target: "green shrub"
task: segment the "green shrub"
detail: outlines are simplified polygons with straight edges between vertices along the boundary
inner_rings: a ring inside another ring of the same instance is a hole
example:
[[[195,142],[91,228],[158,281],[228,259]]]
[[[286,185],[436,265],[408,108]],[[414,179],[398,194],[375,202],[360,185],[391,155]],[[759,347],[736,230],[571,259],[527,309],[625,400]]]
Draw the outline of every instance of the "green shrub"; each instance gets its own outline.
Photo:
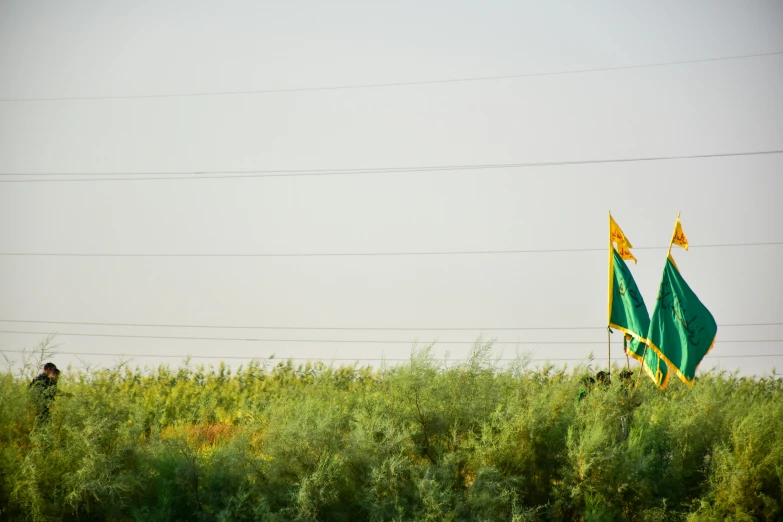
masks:
[[[48,420],[40,420],[26,390],[34,367],[0,374],[0,519],[12,521],[96,520],[115,521],[194,520],[198,521],[433,520],[512,521],[535,520],[781,520],[783,512],[783,384],[772,378],[752,379],[714,373],[701,374],[693,389],[674,381],[664,393],[655,389],[643,375],[637,388],[616,381],[580,396],[583,375],[596,371],[581,367],[571,372],[529,368],[523,363],[502,367],[492,360],[490,343],[477,343],[464,364],[436,364],[430,346],[413,352],[410,363],[377,371],[353,366],[334,368],[319,363],[296,366],[290,361],[256,363],[235,369],[186,365],[179,369],[157,368],[65,371],[58,387],[65,393],[56,397]]]

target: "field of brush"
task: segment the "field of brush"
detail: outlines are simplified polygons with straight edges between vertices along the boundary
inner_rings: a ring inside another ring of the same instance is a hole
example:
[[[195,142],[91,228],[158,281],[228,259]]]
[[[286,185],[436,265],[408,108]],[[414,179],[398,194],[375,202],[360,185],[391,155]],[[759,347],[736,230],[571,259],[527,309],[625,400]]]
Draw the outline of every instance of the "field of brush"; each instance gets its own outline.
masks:
[[[476,346],[469,361],[450,365],[434,362],[427,348],[415,353],[408,364],[380,369],[265,362],[230,371],[223,367],[203,367],[64,371],[48,421],[36,420],[36,404],[26,391],[35,368],[9,370],[0,374],[0,519],[5,521],[94,520],[120,521],[457,520],[513,521],[532,520],[781,520],[783,516],[783,381],[770,378],[739,378],[728,374],[706,373],[690,389],[674,379],[667,390],[659,392],[643,374],[637,389],[621,382],[616,372],[609,386],[595,387],[580,399],[584,376],[602,369],[598,366],[563,370],[529,368],[523,363],[497,368],[490,358],[490,346]]]

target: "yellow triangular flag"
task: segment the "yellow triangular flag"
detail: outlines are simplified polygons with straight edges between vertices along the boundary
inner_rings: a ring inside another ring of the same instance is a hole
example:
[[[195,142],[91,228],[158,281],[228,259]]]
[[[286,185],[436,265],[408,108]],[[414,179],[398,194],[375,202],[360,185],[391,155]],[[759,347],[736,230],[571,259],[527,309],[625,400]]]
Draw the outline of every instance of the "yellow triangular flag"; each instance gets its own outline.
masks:
[[[610,214],[610,242],[616,243],[618,253],[623,260],[632,260],[637,263],[636,259],[630,251],[633,247],[632,245],[612,216]]]
[[[683,248],[687,251],[689,247],[687,238],[684,233],[680,222],[678,217],[676,224],[674,233],[672,241],[672,245],[677,245]]]
[[[637,259],[633,255],[629,249],[629,244],[627,242],[617,245],[617,251],[620,257],[624,260],[633,260],[637,264]]]
[[[633,248],[632,244],[629,241],[611,215],[610,216],[610,235],[611,241],[617,243],[618,246],[626,244],[628,248]]]

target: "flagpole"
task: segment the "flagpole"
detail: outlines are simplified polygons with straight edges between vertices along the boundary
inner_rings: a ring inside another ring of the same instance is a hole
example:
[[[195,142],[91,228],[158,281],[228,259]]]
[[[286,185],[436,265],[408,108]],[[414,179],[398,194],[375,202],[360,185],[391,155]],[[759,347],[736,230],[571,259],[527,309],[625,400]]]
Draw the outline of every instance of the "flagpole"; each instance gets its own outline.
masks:
[[[630,370],[630,365],[628,352],[627,348],[628,344],[628,339],[624,334],[623,339],[624,352],[626,357],[626,363],[627,361],[626,368]]]
[[[643,370],[643,367],[645,363],[646,359],[646,354],[648,347],[646,343],[645,344],[645,348],[643,352],[642,359],[640,363],[640,366],[636,381],[634,388],[638,388],[638,383]]]

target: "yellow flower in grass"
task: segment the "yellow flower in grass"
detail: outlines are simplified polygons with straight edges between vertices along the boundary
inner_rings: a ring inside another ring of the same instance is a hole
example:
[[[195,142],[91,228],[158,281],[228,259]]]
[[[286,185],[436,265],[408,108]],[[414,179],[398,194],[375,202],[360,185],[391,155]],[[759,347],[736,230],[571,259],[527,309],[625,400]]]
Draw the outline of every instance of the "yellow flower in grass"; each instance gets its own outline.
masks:
[[[198,451],[199,456],[209,461],[214,455],[217,449],[217,445],[204,445],[199,448]]]

